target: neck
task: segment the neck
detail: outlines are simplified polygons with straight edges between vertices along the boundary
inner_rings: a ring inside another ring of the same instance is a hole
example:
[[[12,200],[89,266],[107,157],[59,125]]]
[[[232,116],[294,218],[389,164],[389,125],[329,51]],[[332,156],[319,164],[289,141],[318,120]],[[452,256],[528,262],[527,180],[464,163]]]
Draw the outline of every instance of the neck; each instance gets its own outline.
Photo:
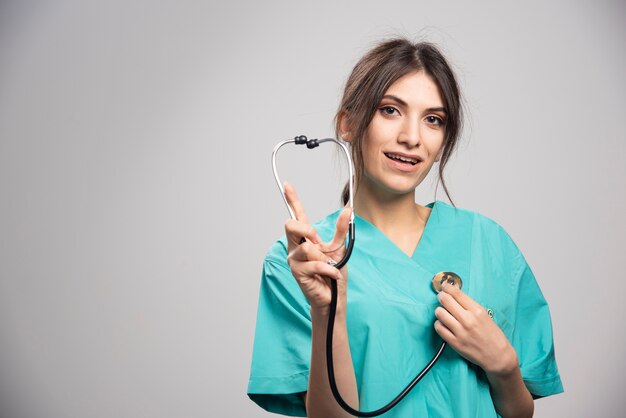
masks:
[[[355,211],[358,215],[374,225],[382,231],[392,233],[403,230],[405,231],[420,227],[424,225],[428,216],[415,202],[415,191],[404,194],[396,194],[376,188],[369,187],[364,181],[355,196]]]

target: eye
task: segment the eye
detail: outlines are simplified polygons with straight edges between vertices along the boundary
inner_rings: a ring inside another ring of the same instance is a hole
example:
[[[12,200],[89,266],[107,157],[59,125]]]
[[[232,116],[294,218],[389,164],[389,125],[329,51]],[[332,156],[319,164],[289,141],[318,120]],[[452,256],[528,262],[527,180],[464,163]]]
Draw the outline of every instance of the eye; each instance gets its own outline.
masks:
[[[390,115],[388,116],[399,114],[399,112],[395,107],[389,106],[383,106],[379,108],[379,111],[385,115]]]
[[[432,124],[438,126],[444,126],[445,124],[445,120],[440,117],[436,115],[430,115],[425,118],[425,119],[427,123]]]

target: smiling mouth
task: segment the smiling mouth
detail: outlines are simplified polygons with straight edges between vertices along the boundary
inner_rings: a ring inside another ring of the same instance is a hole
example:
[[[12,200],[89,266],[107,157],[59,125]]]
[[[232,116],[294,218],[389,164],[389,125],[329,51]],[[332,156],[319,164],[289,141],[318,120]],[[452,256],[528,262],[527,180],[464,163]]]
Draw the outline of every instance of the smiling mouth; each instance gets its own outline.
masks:
[[[422,161],[420,159],[392,153],[384,153],[386,157],[392,160],[400,162],[400,163],[409,164],[413,166]]]

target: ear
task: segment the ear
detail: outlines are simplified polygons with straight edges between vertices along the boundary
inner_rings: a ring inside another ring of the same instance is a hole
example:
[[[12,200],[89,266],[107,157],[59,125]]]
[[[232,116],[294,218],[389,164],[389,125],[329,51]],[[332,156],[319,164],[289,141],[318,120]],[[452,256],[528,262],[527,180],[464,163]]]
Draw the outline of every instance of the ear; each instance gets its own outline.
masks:
[[[341,138],[345,141],[349,143],[353,140],[351,125],[350,123],[348,114],[344,111],[342,111],[339,116],[339,134]]]

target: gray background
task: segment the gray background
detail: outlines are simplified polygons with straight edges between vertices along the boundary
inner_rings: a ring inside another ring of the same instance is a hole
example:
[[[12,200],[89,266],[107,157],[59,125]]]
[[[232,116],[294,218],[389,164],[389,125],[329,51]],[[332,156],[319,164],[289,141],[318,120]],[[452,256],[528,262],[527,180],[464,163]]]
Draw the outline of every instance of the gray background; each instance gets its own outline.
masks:
[[[457,70],[469,111],[463,143],[447,174],[456,205],[479,211],[503,225],[524,252],[551,306],[558,362],[566,393],[536,402],[536,417],[616,417],[626,408],[624,276],[626,149],[622,126],[626,109],[626,9],[624,1],[410,2],[382,1],[284,2],[12,1],[0,3],[0,412],[2,417],[268,417],[245,396],[253,338],[261,263],[267,248],[281,233],[287,214],[271,177],[269,154],[276,142],[296,135],[325,136],[332,134],[332,118],[344,81],[357,58],[379,39],[396,33],[439,43]],[[319,150],[319,158],[286,151],[279,159],[284,175],[299,188],[312,219],[338,208],[338,176],[344,176],[334,150]],[[435,199],[434,183],[428,179],[418,193],[421,204]],[[435,198],[445,199],[440,187]]]

